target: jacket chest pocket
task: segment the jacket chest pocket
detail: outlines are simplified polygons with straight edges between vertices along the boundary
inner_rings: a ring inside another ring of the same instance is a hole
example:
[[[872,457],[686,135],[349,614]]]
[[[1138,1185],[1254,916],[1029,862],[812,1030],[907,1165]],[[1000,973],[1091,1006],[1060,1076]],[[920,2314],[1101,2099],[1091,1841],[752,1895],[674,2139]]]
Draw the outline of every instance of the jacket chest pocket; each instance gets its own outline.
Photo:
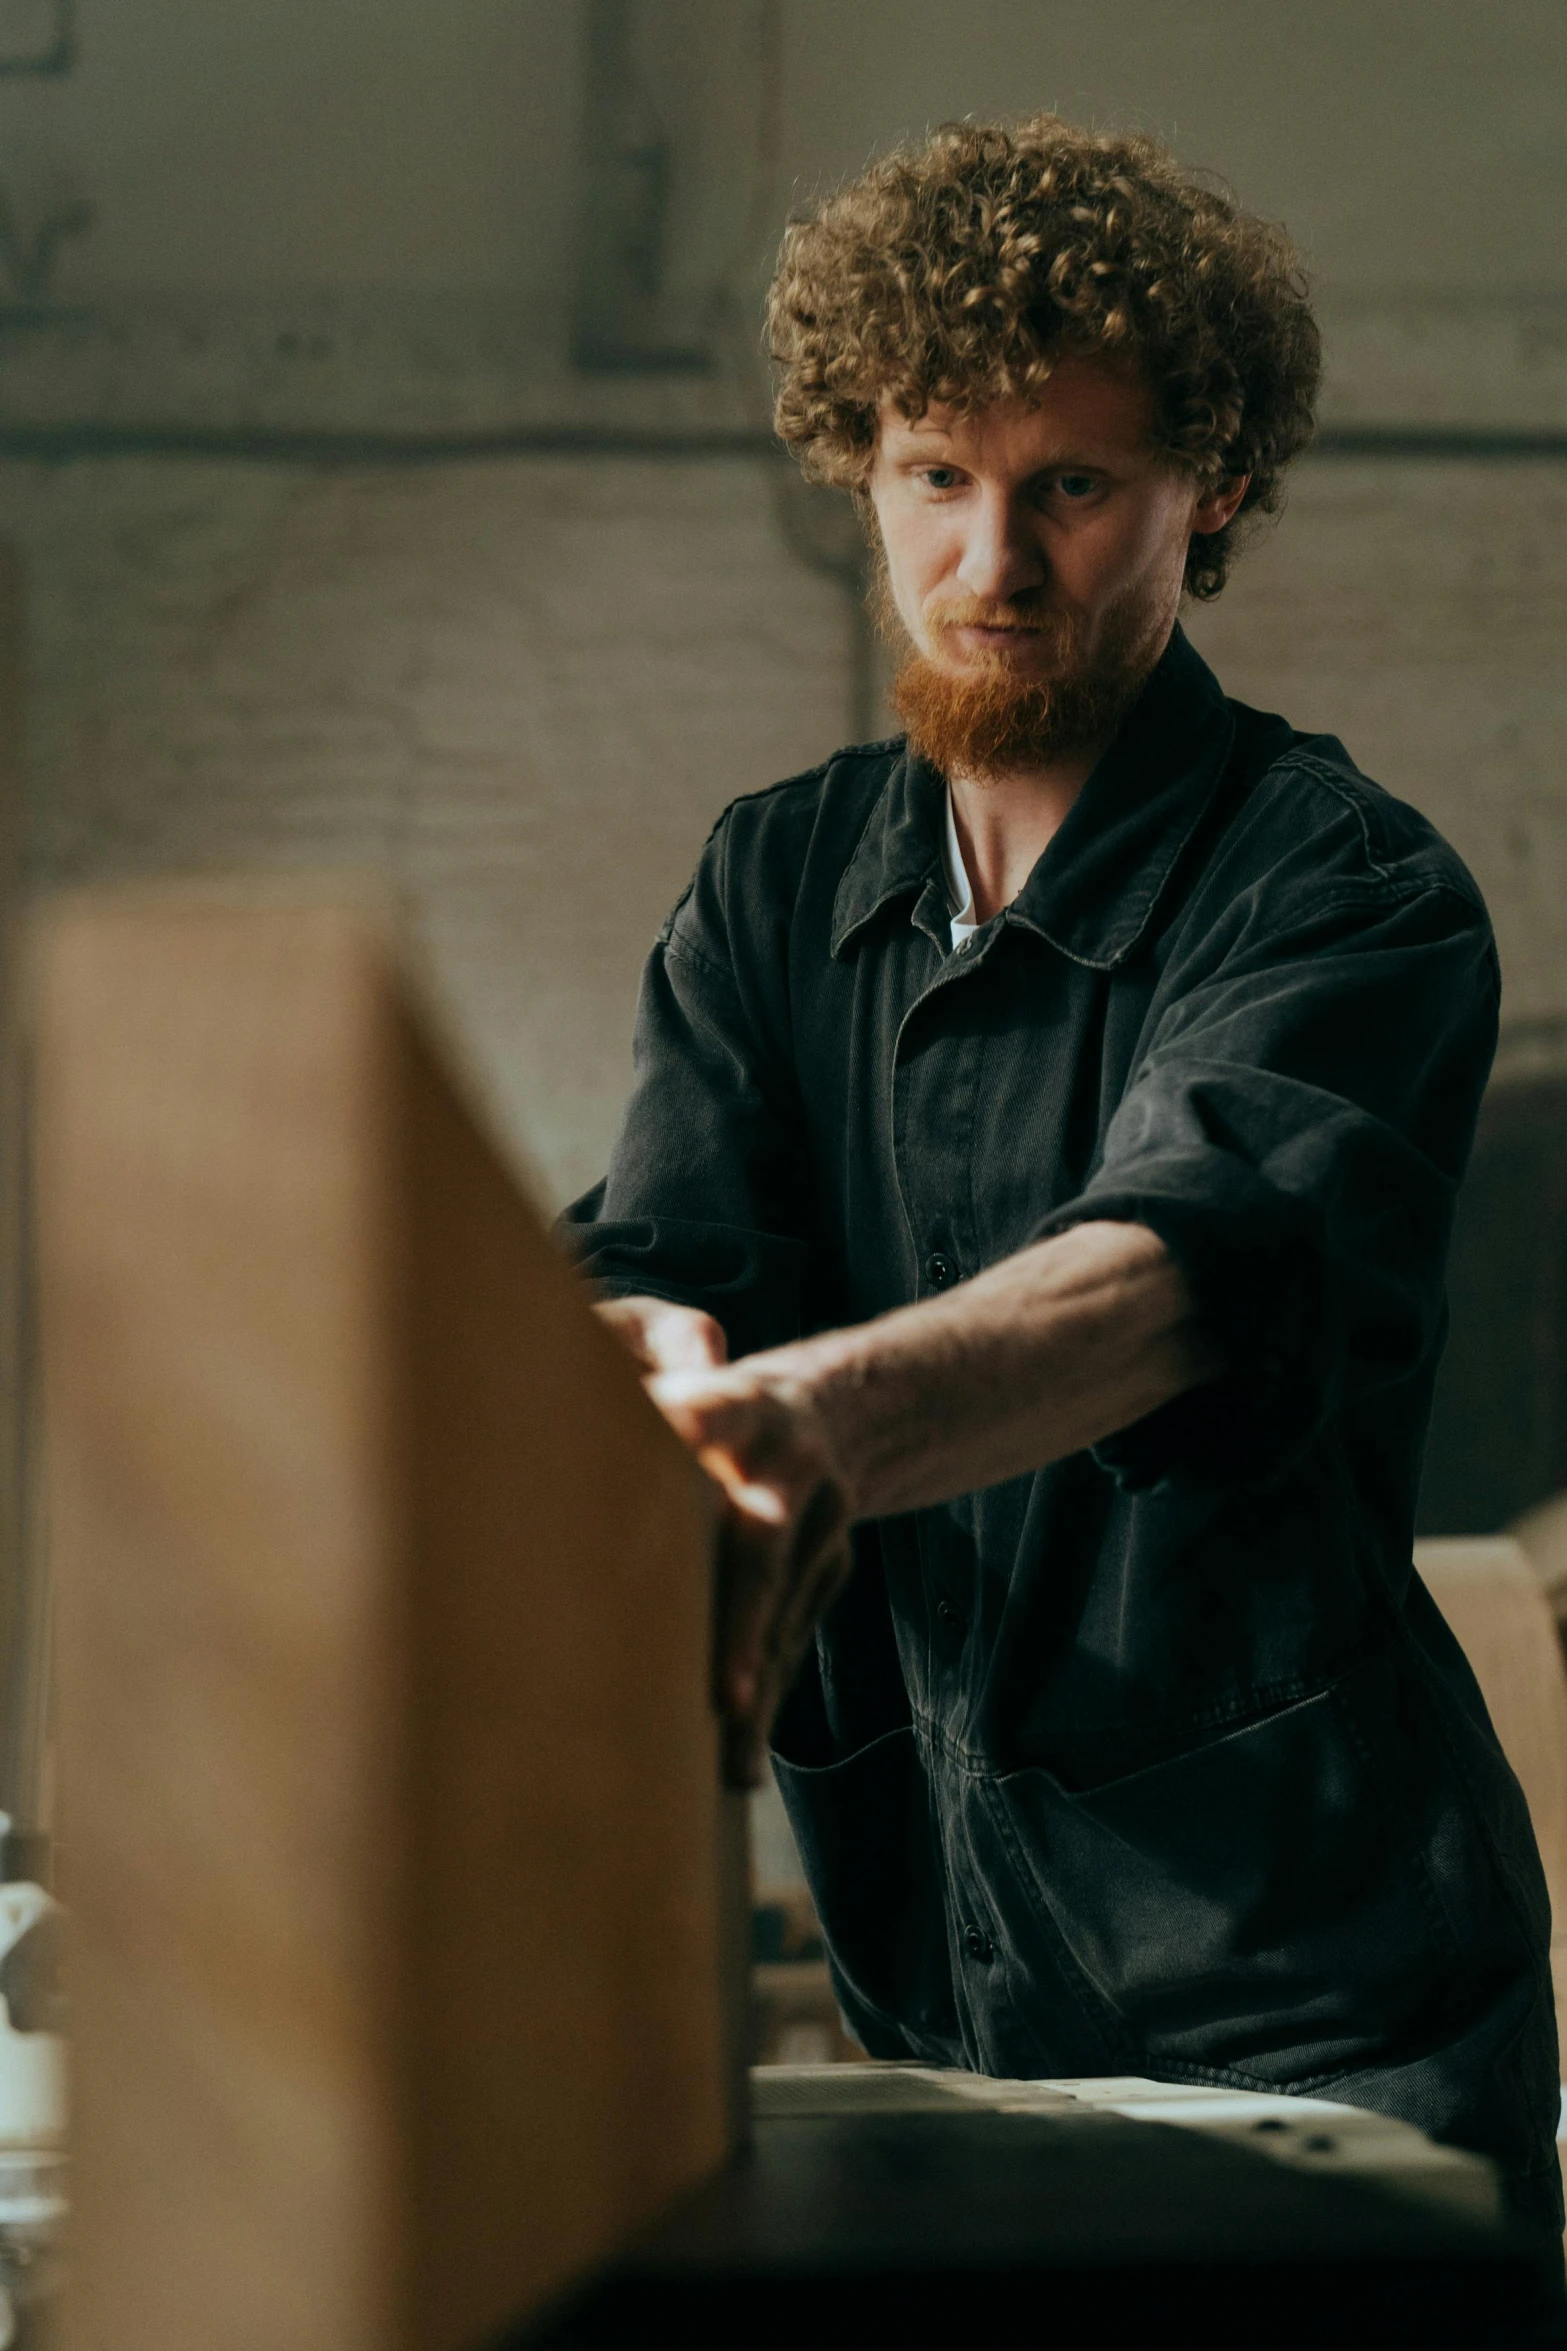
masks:
[[[1462,1998],[1461,1961],[1424,1862],[1434,1823],[1417,1820],[1405,1798],[1391,1703],[1378,1729],[1358,1674],[1168,1760],[1085,1792],[1068,1791],[1044,1768],[1024,1768],[986,1783],[986,1797],[1010,1865],[1010,1885],[996,1894],[1020,1946],[1041,1935],[1043,1909],[1095,1994],[1151,2063],[1297,2084],[1429,2039]]]

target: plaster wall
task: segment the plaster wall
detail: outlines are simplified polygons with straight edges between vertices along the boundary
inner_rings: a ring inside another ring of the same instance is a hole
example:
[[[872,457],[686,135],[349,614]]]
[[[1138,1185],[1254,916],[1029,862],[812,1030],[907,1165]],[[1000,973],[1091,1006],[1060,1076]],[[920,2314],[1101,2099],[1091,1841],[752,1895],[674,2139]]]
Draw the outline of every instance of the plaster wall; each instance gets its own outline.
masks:
[[[1563,284],[1567,17],[1555,0],[1316,0],[1309,10],[1244,0],[997,0],[639,0],[636,34],[656,113],[676,136],[683,243],[732,242],[748,198],[742,150],[763,120],[760,253],[789,202],[854,167],[874,148],[940,119],[1054,105],[1079,118],[1158,130],[1189,163],[1222,171],[1254,206],[1286,220],[1308,250],[1327,292],[1537,293]],[[68,294],[86,301],[138,289],[208,293],[284,286],[563,289],[572,267],[585,0],[320,0],[76,0],[78,64],[64,79],[0,79],[0,171],[23,191],[62,173],[100,206],[98,226],[70,254]]]
[[[787,0],[786,162],[802,188],[856,167],[869,150],[935,120],[1052,105],[1076,120],[1155,131],[1190,165],[1220,172],[1252,208],[1284,221],[1305,249],[1328,298],[1425,290],[1443,296],[1560,287],[1567,272],[1559,226],[1567,187],[1562,130],[1567,104],[1567,15],[1548,0],[1504,0],[1482,12],[1459,0],[1321,0],[1306,9],[1255,0],[990,0],[976,8],[945,0]]]
[[[789,561],[772,522],[772,466],[729,462],[543,461],[383,473],[128,461],[5,470],[0,491],[32,584],[34,885],[149,874],[350,867],[383,874],[406,896],[454,1032],[499,1122],[558,1201],[596,1177],[628,1078],[630,1018],[641,961],[716,815],[731,796],[811,764],[843,736],[848,636],[840,591]]]

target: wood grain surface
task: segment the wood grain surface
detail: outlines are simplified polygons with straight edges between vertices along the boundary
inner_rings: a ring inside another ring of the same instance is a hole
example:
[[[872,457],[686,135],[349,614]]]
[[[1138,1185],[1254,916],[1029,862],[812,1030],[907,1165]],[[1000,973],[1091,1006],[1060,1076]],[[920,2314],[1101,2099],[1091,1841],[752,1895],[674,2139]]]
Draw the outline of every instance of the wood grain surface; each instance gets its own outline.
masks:
[[[707,1678],[710,1525],[706,1483],[665,1428],[455,1087],[400,982],[388,924],[372,907],[173,893],[83,895],[49,919],[39,951],[39,1165],[51,1522],[59,1587],[67,1895],[76,1916],[78,2174],[71,2351],[447,2351],[537,2303],[723,2156],[734,2118],[722,1975],[721,1812]]]
[[[1559,2039],[1567,2056],[1567,1670],[1548,1593],[1533,1565],[1516,1540],[1497,1538],[1435,1538],[1415,1544],[1415,1565],[1469,1660],[1504,1752],[1523,1789],[1545,1871],[1553,1918],[1551,1957]]]

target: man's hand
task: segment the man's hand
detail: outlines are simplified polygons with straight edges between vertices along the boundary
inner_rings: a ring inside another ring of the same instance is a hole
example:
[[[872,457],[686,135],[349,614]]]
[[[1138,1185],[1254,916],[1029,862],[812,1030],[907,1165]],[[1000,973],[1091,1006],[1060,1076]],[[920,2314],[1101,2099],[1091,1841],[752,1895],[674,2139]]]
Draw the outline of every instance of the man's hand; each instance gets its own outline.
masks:
[[[735,1785],[759,1784],[771,1722],[814,1628],[847,1576],[851,1521],[920,1509],[1029,1473],[1112,1434],[1224,1368],[1179,1270],[1153,1232],[1134,1224],[1096,1221],[1028,1246],[941,1296],[890,1312],[871,1322],[792,1342],[727,1366],[722,1332],[706,1315],[642,1297],[599,1308],[642,1363],[650,1394],[724,1492],[714,1675],[727,1734],[726,1769]]]
[[[715,1649],[716,1700],[725,1725],[725,1774],[731,1786],[756,1787],[764,1782],[770,1729],[819,1619],[848,1577],[851,1497],[824,1423],[801,1382],[767,1372],[758,1360],[714,1371],[670,1370],[648,1380],[649,1393],[725,1494],[720,1536]]]
[[[602,1302],[596,1310],[635,1358],[652,1396],[723,1493],[715,1609],[715,1700],[725,1725],[725,1775],[733,1786],[761,1785],[772,1721],[821,1614],[848,1573],[848,1501],[820,1420],[798,1383],[758,1378],[746,1363],[730,1369],[722,1326],[705,1313],[649,1296]]]
[[[645,1375],[701,1370],[726,1364],[727,1343],[723,1329],[712,1316],[692,1308],[647,1295],[600,1302],[595,1310],[621,1340]]]

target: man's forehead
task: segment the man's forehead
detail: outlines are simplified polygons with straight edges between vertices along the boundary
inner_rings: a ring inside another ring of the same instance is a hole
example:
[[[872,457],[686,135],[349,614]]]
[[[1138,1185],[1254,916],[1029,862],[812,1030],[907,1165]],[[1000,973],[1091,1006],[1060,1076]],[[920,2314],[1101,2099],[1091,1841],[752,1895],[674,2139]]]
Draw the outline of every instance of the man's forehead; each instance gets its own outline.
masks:
[[[1074,358],[1060,362],[1036,393],[963,404],[937,401],[911,417],[888,395],[879,403],[878,440],[910,450],[919,446],[1027,446],[1048,453],[1056,449],[1080,453],[1089,443],[1124,452],[1153,446],[1154,409],[1151,393],[1141,375],[1127,368]]]

